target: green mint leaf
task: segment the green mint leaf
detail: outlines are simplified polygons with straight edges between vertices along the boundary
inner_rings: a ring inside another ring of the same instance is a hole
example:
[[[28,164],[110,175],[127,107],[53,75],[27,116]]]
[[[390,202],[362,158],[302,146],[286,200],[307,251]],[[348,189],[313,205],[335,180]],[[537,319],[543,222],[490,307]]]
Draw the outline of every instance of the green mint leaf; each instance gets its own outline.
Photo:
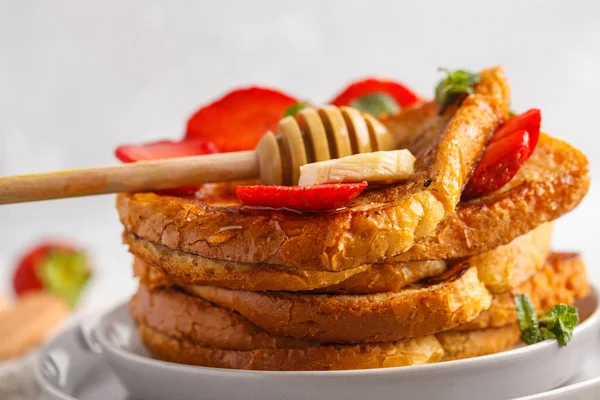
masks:
[[[541,330],[538,321],[536,311],[530,300],[526,295],[519,294],[514,296],[514,299],[519,328],[522,332],[521,337],[522,341],[528,345],[537,343],[541,341],[545,340],[545,336]]]
[[[543,336],[543,340],[550,339],[554,339],[556,338],[555,334],[546,327],[542,327],[541,326],[540,331]]]
[[[394,98],[386,93],[380,92],[372,93],[359,98],[351,102],[350,106],[364,112],[366,112],[376,117],[378,117],[383,114],[393,114],[398,112],[400,108]]]
[[[546,339],[545,335],[543,333],[538,326],[532,326],[521,331],[521,338],[523,342],[529,345],[537,343],[542,341]]]
[[[535,308],[528,297],[522,294],[514,295],[514,300],[516,308],[516,312],[518,320],[519,327],[521,331],[534,327],[539,328],[539,325]]]
[[[519,294],[514,297],[519,327],[522,333],[521,337],[523,342],[527,344],[533,344],[548,339],[556,339],[560,345],[564,346],[568,344],[572,337],[573,331],[579,320],[578,311],[575,307],[563,304],[556,305],[549,311],[543,314],[538,318],[534,307],[529,298],[525,295]]]
[[[440,71],[446,74],[446,77],[439,82],[435,89],[435,100],[442,110],[454,103],[464,96],[473,93],[474,86],[481,81],[479,74],[474,73],[464,70],[451,70],[443,68],[439,68]]]
[[[303,102],[299,102],[292,105],[286,109],[284,113],[284,117],[290,116],[295,117],[297,113],[303,109],[310,107],[312,107],[308,104]]]
[[[579,321],[578,310],[574,307],[563,304],[559,304],[554,306],[551,310],[543,314],[540,318],[540,323],[543,324],[545,329],[553,335],[558,341],[563,346],[568,344],[572,337],[573,331]]]

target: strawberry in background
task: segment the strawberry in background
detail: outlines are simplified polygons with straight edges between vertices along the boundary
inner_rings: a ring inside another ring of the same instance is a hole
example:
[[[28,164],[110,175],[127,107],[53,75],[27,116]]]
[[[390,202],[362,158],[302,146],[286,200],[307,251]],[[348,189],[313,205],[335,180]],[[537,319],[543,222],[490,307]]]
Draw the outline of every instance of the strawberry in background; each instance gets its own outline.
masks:
[[[39,244],[21,256],[13,275],[13,288],[16,295],[21,298],[29,292],[42,291],[47,291],[55,294],[66,300],[72,307],[76,305],[83,289],[92,274],[87,255],[70,244],[59,242],[45,242]]]
[[[258,87],[250,87],[232,91],[214,102],[202,107],[191,116],[188,122],[184,139],[175,140],[164,140],[136,145],[121,145],[115,151],[116,158],[124,162],[139,162],[210,154],[233,151],[252,150],[267,131],[274,131],[280,119],[287,109],[297,103],[296,99],[285,94],[271,89]],[[191,186],[158,191],[157,193],[166,195],[181,196],[193,196],[202,186]]]
[[[330,104],[337,106],[350,106],[373,115],[379,117],[385,114],[394,114],[398,112],[403,108],[412,106],[423,101],[416,93],[401,83],[391,80],[376,78],[365,78],[352,83],[330,100]]]
[[[116,157],[123,162],[127,163],[132,162],[147,161],[212,154],[217,153],[218,149],[213,143],[200,139],[190,139],[181,141],[162,140],[138,145],[123,145],[118,147],[115,151]],[[201,186],[189,186],[158,191],[157,193],[166,195],[179,196],[193,196]]]
[[[297,99],[284,93],[269,88],[259,87],[250,87],[232,91],[214,102],[199,109],[188,121],[185,138],[206,140],[216,144],[220,151],[224,152],[250,150],[254,149],[262,137],[269,131],[275,132],[276,126],[288,108],[299,102]]]

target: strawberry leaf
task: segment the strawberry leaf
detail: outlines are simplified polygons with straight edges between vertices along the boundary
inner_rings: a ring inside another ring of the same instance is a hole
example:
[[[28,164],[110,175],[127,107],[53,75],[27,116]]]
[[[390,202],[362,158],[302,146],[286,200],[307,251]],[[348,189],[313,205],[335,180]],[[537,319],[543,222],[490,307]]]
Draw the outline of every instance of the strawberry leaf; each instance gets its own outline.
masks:
[[[451,70],[444,68],[438,69],[447,75],[439,82],[435,89],[435,101],[440,107],[440,113],[466,95],[473,93],[475,85],[479,84],[480,78],[479,74],[470,72],[465,70]]]

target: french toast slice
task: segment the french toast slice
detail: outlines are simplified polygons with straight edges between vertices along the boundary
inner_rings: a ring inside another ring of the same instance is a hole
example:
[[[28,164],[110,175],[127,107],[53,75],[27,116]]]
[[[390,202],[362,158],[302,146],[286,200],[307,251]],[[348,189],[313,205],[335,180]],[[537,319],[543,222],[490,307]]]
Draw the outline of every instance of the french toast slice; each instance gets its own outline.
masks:
[[[444,353],[436,337],[431,336],[390,343],[385,343],[350,345],[334,345],[303,348],[276,349],[234,350],[205,347],[189,341],[174,338],[144,325],[139,325],[138,330],[144,344],[153,356],[164,361],[209,367],[252,370],[301,371],[342,370],[382,368],[425,364],[439,361]]]
[[[417,337],[451,329],[472,320],[482,311],[490,307],[491,296],[477,276],[476,268],[460,262],[437,277],[429,278],[427,283],[422,283],[394,292],[360,295],[301,294],[286,292],[255,292],[223,289],[218,287],[194,285],[183,287],[187,293],[200,297],[216,305],[237,312],[254,324],[271,334],[327,343],[361,343],[388,342]]]
[[[486,197],[459,204],[455,212],[449,215],[437,228],[435,234],[420,241],[408,251],[386,261],[388,262],[456,258],[482,253],[507,243],[545,222],[552,221],[575,208],[588,192],[590,181],[589,164],[585,155],[565,142],[541,133],[536,149],[509,184],[501,190]]]
[[[223,308],[214,305],[209,302],[198,297],[189,295],[180,290],[171,288],[161,289],[151,289],[141,284],[129,303],[130,314],[136,322],[179,339],[196,343],[206,347],[213,347],[236,350],[249,350],[259,348],[305,348],[315,346],[319,343],[289,337],[275,336],[269,334],[240,315]]]
[[[509,350],[521,342],[521,331],[516,323],[497,328],[480,329],[460,332],[454,331],[439,333],[435,335],[444,351],[443,361],[448,361],[481,356]]]
[[[175,289],[165,289],[151,290],[142,284],[130,301],[130,314],[137,324],[180,341],[190,342],[202,347],[209,347],[227,350],[286,349],[302,349],[322,346],[319,342],[309,341],[269,334],[240,315],[212,304],[200,298],[188,295]],[[520,330],[516,328],[516,338],[512,328],[495,328],[465,332],[444,332],[436,334],[444,350],[444,359],[452,359],[493,353],[513,346],[520,340]],[[420,338],[419,344],[427,346],[417,354],[421,355],[433,350],[430,335]],[[397,343],[410,344],[411,338]],[[472,344],[473,348],[465,348]]]
[[[517,288],[494,296],[489,309],[483,311],[473,320],[453,329],[462,331],[468,330],[500,327],[517,323],[517,318],[514,300],[515,294],[524,294],[529,297],[537,312],[541,314],[549,310],[557,303],[572,304],[578,299],[588,296],[590,291],[584,262],[580,254],[570,253],[552,253],[548,259],[545,267]]]
[[[446,261],[426,261],[390,264],[365,265],[340,271],[301,270],[294,268],[264,264],[256,264],[240,263],[206,258],[188,253],[177,251],[136,238],[132,235],[125,234],[124,238],[134,256],[134,274],[139,277],[144,284],[153,287],[198,284],[253,291],[306,291],[330,293],[349,293],[356,294],[395,291],[407,285],[439,274],[446,270]]]
[[[428,139],[429,146],[419,150],[414,173],[406,182],[365,191],[343,209],[333,213],[299,214],[282,211],[240,209],[239,204],[212,203],[207,199],[178,198],[145,193],[122,194],[117,197],[117,206],[121,220],[126,230],[140,238],[172,248],[212,258],[251,263],[261,262],[295,267],[301,269],[317,269],[338,271],[385,259],[408,250],[417,240],[432,234],[439,223],[454,210],[460,199],[462,189],[495,129],[507,116],[510,96],[508,83],[501,67],[481,71],[481,80],[471,95],[467,96],[458,108],[450,108],[440,115],[436,103],[429,102],[401,111],[399,118],[409,137],[423,136]]]
[[[160,359],[182,363],[214,367],[245,369],[284,370],[322,370],[380,368],[421,364],[488,354],[512,348],[520,339],[520,330],[515,326],[466,332],[448,332],[395,342],[354,345],[323,345],[315,342],[270,335],[238,314],[216,306],[200,298],[188,295],[174,289],[150,290],[142,285],[130,301],[130,312],[136,322],[143,341],[152,353]]]
[[[447,261],[428,261],[387,264],[372,264],[336,272],[312,270],[300,270],[293,268],[263,264],[247,264],[213,259],[178,251],[140,239],[130,234],[124,234],[124,240],[129,246],[130,252],[135,255],[134,274],[140,278],[142,283],[150,287],[162,287],[197,284],[252,291],[310,291],[314,293],[347,294],[363,294],[398,291],[407,285],[442,273],[447,267]],[[491,293],[499,293],[518,286],[539,270],[545,263],[548,256],[551,242],[551,224],[544,224],[520,237],[510,243],[469,259],[468,263],[477,267],[479,277]]]
[[[590,181],[588,160],[583,153],[562,141],[542,134],[536,149],[511,182],[502,190],[484,198],[462,203],[438,227],[434,235],[420,240],[409,251],[385,260],[386,264],[420,260],[428,260],[462,258],[485,252],[506,244],[546,222],[551,221],[568,212],[578,205],[588,191]],[[147,194],[119,195],[121,218],[127,220],[124,224],[131,234],[146,233],[146,240],[156,243],[161,243],[163,235],[159,228],[169,230],[172,224],[177,225],[187,220],[187,211],[181,213],[167,211],[175,207],[185,211],[190,203],[198,204],[186,199]],[[238,251],[249,250],[248,257],[253,260],[265,258],[253,255],[264,245],[270,247],[274,243],[282,244],[283,236],[288,236],[292,231],[287,232],[277,229],[278,233],[261,231],[264,234],[274,233],[273,240],[263,236],[255,238],[249,248],[238,242]],[[243,229],[229,229],[217,233],[218,237],[208,240],[218,246],[220,241],[238,235]],[[262,224],[269,225],[274,221],[266,218],[255,222],[255,228],[261,230]],[[502,282],[489,286],[494,290],[501,290]],[[201,248],[189,243],[196,250],[189,253],[202,254]],[[218,200],[229,199],[224,193],[219,193]],[[302,265],[292,264],[293,268],[304,269]],[[293,233],[302,233],[302,228],[298,227]],[[306,251],[310,252],[313,247],[307,246]],[[234,215],[238,215],[238,211],[230,211]],[[313,265],[310,269],[316,269],[319,265]],[[232,224],[233,228],[242,226]],[[236,224],[231,218],[229,223]],[[291,252],[286,257],[292,258]],[[175,245],[169,248],[179,248]]]
[[[552,223],[544,223],[531,231],[518,237],[508,244],[500,246],[486,252],[468,258],[468,263],[477,267],[479,277],[490,292],[495,294],[505,292],[521,285],[545,266],[551,252],[552,232]]]
[[[290,338],[273,336],[251,323],[240,315],[174,289],[150,290],[142,285],[130,301],[130,309],[144,343],[154,356],[165,361],[222,368],[274,370],[321,370],[377,368],[413,365],[481,356],[511,349],[520,342],[521,333],[516,323],[500,327],[459,332],[453,331],[393,342],[352,345],[330,345]],[[588,316],[583,313],[582,320]]]
[[[229,289],[256,291],[283,291],[340,294],[365,294],[392,291],[396,291],[407,285],[439,274],[446,270],[447,264],[443,261],[425,261],[391,264],[367,265],[337,272],[306,270],[299,270],[291,268],[271,266],[264,268],[253,268],[251,264],[245,264],[241,267],[234,266],[222,267],[218,263],[194,269],[194,264],[183,264],[171,269],[164,264],[154,265],[136,257],[134,261],[134,276],[139,277],[142,283],[152,288],[189,285],[212,285]]]

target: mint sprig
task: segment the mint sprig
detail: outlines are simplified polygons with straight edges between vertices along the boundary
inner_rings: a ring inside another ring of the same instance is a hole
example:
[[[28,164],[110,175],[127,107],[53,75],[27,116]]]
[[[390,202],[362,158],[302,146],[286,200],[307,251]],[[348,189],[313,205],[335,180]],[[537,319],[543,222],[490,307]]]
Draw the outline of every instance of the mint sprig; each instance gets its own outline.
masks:
[[[535,308],[528,297],[522,294],[514,296],[519,328],[521,331],[521,340],[528,345],[540,342],[547,339],[557,339],[560,345],[566,346],[572,338],[573,331],[579,320],[578,311],[575,307],[569,305],[561,304],[556,305],[549,311],[543,314],[538,318]]]
[[[435,101],[440,107],[440,112],[441,112],[454,103],[466,95],[473,93],[475,87],[480,81],[480,75],[466,70],[451,70],[444,68],[439,68],[439,71],[443,72],[447,75],[438,84],[435,89]]]

